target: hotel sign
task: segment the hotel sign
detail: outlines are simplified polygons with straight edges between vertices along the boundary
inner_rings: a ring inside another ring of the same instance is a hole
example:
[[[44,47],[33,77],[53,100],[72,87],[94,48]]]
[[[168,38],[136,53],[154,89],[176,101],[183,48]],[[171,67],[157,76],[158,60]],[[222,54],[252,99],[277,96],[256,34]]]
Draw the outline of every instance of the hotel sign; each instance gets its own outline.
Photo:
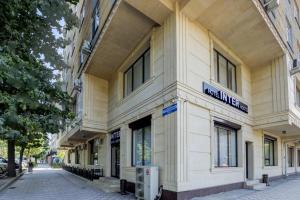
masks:
[[[236,98],[229,95],[225,92],[214,87],[205,82],[203,82],[203,92],[208,95],[233,107],[245,113],[248,113],[248,106],[245,104],[236,99]]]

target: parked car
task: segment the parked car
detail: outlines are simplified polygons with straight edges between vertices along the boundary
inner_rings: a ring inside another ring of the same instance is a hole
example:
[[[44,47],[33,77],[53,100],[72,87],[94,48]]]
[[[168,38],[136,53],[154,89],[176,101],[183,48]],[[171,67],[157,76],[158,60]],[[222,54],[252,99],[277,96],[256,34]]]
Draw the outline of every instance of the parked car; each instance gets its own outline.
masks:
[[[5,172],[7,169],[7,162],[4,158],[0,157],[0,174]]]
[[[0,165],[1,165],[6,168],[7,168],[8,161],[4,158],[2,157],[0,157]],[[16,161],[15,159],[15,168],[18,169],[19,169],[19,165]]]

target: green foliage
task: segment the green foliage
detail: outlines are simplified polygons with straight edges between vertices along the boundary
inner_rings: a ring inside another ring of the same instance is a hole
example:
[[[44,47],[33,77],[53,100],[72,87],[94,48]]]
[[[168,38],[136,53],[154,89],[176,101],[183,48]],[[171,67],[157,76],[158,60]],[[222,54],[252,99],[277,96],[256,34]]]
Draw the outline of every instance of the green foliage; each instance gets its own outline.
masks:
[[[56,37],[53,33],[53,29],[62,34],[65,29],[71,29],[78,21],[69,6],[69,3],[77,3],[77,0],[0,0],[0,93],[0,139],[9,140],[16,140],[17,145],[36,150],[33,155],[41,155],[45,150],[45,146],[47,141],[46,137],[47,133],[56,133],[63,129],[66,121],[73,118],[74,114],[70,112],[71,104],[71,98],[66,92],[62,90],[62,84],[59,71],[67,67],[63,60],[62,55],[58,53],[58,49],[63,49],[68,42],[61,37]]]

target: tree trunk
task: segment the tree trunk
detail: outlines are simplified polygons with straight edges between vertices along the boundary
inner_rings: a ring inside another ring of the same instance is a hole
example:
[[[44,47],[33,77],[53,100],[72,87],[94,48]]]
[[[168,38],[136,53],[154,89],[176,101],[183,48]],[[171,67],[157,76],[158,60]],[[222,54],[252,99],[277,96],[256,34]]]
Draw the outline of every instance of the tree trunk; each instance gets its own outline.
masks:
[[[10,177],[14,177],[16,176],[15,163],[15,140],[8,140],[8,167],[7,165],[8,175]]]
[[[22,168],[23,154],[24,156],[25,147],[26,146],[22,145],[20,151],[19,166],[19,173],[21,173],[23,169]]]

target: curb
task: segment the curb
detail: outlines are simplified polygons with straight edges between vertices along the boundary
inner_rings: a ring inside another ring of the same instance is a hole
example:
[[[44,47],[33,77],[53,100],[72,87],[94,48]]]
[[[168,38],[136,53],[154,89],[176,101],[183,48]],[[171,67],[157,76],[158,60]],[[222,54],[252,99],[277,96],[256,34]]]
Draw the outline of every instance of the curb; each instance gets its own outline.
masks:
[[[22,176],[23,176],[26,171],[25,169],[23,172],[19,174],[15,177],[11,179],[11,180],[4,184],[5,185],[0,186],[0,192],[1,192],[7,188],[20,178]]]

